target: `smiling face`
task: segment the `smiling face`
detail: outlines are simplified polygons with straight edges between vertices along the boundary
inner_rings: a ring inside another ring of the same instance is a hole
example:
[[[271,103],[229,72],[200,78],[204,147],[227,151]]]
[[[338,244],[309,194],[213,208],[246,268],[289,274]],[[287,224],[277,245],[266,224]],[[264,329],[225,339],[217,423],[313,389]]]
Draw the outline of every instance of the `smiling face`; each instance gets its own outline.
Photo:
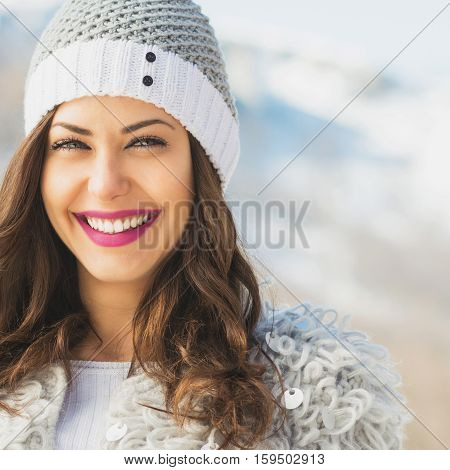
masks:
[[[78,260],[78,264],[85,274],[103,282],[125,283],[146,282],[156,264],[167,254],[180,238],[190,213],[190,203],[193,199],[193,183],[192,164],[188,133],[181,123],[162,109],[143,101],[127,97],[87,96],[61,104],[54,116],[48,138],[41,180],[41,192],[46,211],[53,227],[61,239]],[[89,211],[106,212],[131,211],[128,222],[122,214],[107,214],[90,221],[93,228],[75,214]],[[145,220],[133,219],[133,212],[161,211],[154,221],[151,215]],[[132,228],[143,221],[142,229]],[[114,235],[113,230],[123,231]]]

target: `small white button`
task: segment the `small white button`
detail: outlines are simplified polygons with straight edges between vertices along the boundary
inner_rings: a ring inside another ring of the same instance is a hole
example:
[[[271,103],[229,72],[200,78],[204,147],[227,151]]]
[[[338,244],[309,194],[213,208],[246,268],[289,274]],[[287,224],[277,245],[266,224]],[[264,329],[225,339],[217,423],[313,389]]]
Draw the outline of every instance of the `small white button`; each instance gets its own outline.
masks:
[[[110,442],[113,442],[118,440],[122,438],[127,432],[127,425],[124,423],[116,423],[114,424],[108,428],[106,435],[106,440]]]
[[[271,332],[267,332],[265,336],[266,342],[270,348],[274,351],[278,353],[278,342],[279,338],[277,336],[273,337],[271,336]]]
[[[201,447],[201,450],[217,450],[218,446],[219,447],[217,443],[214,443],[214,447],[209,447],[211,446],[207,443],[205,444]]]
[[[293,387],[285,391],[284,395],[285,407],[288,409],[293,409],[298,407],[303,401],[303,392],[298,388]]]

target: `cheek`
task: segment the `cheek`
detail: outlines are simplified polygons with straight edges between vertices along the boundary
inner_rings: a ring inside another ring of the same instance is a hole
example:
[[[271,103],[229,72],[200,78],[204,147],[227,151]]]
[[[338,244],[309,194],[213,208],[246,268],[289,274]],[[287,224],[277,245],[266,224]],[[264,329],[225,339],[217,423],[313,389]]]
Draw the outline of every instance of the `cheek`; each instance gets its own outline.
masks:
[[[191,194],[193,182],[193,169],[191,153],[188,139],[181,140],[172,144],[173,146],[169,152],[161,154],[160,159],[153,159],[151,164],[153,169],[158,177],[158,181],[162,191],[170,189],[171,199],[177,199],[189,197],[189,194]]]
[[[184,158],[175,159],[169,164],[168,159],[165,160],[165,166],[158,162],[153,168],[153,172],[152,177],[147,180],[147,192],[155,202],[163,208],[164,216],[158,233],[159,243],[162,243],[165,251],[171,248],[177,243],[186,227],[192,208],[194,197],[192,161],[189,154]],[[156,236],[154,233],[149,233],[149,237]]]
[[[50,220],[55,221],[55,216],[63,210],[63,211],[67,212],[69,203],[73,191],[74,175],[69,176],[69,172],[50,162],[45,164],[42,171],[40,185],[41,193],[44,205]]]

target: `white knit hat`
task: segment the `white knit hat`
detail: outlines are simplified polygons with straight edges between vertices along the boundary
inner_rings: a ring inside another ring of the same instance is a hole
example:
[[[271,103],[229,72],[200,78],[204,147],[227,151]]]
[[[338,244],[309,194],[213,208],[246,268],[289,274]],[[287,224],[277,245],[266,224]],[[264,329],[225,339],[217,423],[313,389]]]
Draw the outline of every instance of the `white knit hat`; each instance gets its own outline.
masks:
[[[209,21],[198,5],[189,0],[67,0],[58,10],[42,34],[33,55],[26,80],[24,104],[25,134],[29,133],[48,112],[60,103],[88,95],[127,96],[155,104],[176,118],[202,145],[219,175],[224,192],[237,164],[240,152],[239,124],[235,101],[230,91],[222,53]]]

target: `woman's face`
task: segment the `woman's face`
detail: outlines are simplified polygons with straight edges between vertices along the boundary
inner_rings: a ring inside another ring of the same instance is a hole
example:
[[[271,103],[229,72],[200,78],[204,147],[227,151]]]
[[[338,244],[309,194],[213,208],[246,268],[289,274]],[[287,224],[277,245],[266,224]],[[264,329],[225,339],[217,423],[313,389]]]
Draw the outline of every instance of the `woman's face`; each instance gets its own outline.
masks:
[[[41,189],[44,205],[51,223],[61,239],[78,260],[78,265],[98,280],[105,282],[146,282],[154,267],[171,249],[179,239],[187,221],[193,196],[193,180],[191,154],[187,131],[175,118],[154,105],[130,97],[87,96],[61,104],[54,116],[48,138],[41,180]],[[123,214],[99,214],[91,220],[92,227],[75,215],[88,211],[107,212],[130,211],[128,217]],[[138,218],[139,212],[149,213],[147,218]],[[141,122],[154,120],[159,122],[136,125]],[[132,129],[132,133],[126,132],[125,126]]]

